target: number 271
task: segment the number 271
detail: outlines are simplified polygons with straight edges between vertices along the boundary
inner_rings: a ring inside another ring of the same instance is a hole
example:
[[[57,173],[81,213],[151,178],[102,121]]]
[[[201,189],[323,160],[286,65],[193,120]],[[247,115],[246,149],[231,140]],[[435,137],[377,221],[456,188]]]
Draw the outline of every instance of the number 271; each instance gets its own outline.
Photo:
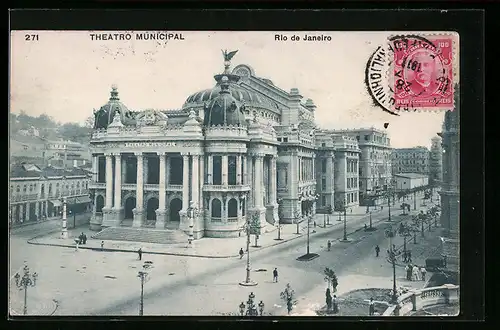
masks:
[[[35,34],[26,34],[25,37],[25,41],[38,41],[39,39],[39,35]]]

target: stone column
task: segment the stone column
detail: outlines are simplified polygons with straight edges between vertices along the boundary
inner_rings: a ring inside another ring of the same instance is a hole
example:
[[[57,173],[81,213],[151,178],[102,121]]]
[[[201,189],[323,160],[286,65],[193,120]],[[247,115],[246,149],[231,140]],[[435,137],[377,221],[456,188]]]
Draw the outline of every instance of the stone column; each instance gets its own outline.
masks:
[[[200,155],[192,155],[192,162],[191,195],[191,199],[196,207],[200,213],[202,210],[199,203],[200,197],[200,192],[199,188],[200,182],[200,174],[199,165],[200,167],[199,161]],[[197,233],[193,233],[194,237],[199,238],[199,234],[200,228],[198,221],[198,216],[191,220],[193,221],[193,230]]]
[[[121,217],[123,209],[121,200],[122,188],[122,168],[121,155],[122,154],[118,153],[114,155],[115,157],[115,181],[114,194],[115,192],[114,201],[114,215],[116,222],[116,226],[121,222],[122,217]]]
[[[133,227],[141,227],[143,222],[143,215],[144,211],[143,209],[144,177],[143,167],[144,165],[142,152],[140,152],[135,154],[137,159],[137,172],[136,195],[136,207],[133,211],[134,215],[133,223]]]
[[[97,182],[98,180],[98,170],[99,156],[94,154],[92,156],[92,178],[93,182]]]
[[[170,184],[170,180],[171,162],[171,157],[166,154],[165,155],[166,170],[165,175],[165,185],[167,188]]]
[[[186,153],[187,154],[182,154],[183,158],[183,172],[182,203],[182,208],[179,213],[180,219],[179,229],[188,234],[189,228],[189,220],[187,216],[187,211],[189,207],[189,193],[190,189],[189,182],[189,169],[190,155]]]
[[[311,165],[312,167],[312,172],[311,179],[314,180],[315,180],[316,176],[316,167],[315,165],[316,157],[313,153]]]
[[[241,185],[242,183],[241,163],[241,154],[237,154],[236,159],[236,183],[237,185]]]
[[[148,183],[148,176],[149,172],[148,163],[148,157],[143,155],[143,183],[146,184]]]
[[[126,183],[127,161],[128,157],[124,156],[121,161],[121,183]]]
[[[183,180],[182,201],[182,210],[185,211],[189,208],[189,158],[190,156],[186,154],[183,154]]]
[[[35,211],[36,221],[37,221],[41,220],[39,219],[40,215],[40,209],[39,211],[40,205],[38,201],[36,201],[35,204]]]
[[[199,173],[199,155],[193,155],[192,158],[192,179],[191,181],[192,185],[191,192],[192,194],[191,199],[196,205],[196,207],[199,207]]]
[[[203,189],[205,174],[204,160],[204,156],[202,155],[199,160],[200,164],[199,165],[200,174],[199,175],[199,198],[197,202],[197,206],[201,216],[203,213],[204,208],[203,205]]]
[[[223,155],[222,156],[222,185],[224,186],[228,184],[228,156],[229,155],[225,154]]]
[[[242,184],[248,184],[248,176],[247,159],[248,158],[243,155],[242,154],[243,169]]]
[[[24,221],[29,221],[30,219],[30,203],[26,203],[25,206],[26,212],[26,216]]]
[[[326,170],[327,192],[330,196],[328,200],[327,201],[327,205],[331,205],[332,209],[335,206],[334,201],[334,195],[335,191],[334,186],[334,167],[333,154],[329,155],[327,155],[326,162],[327,169]]]
[[[166,156],[164,152],[158,152],[159,158],[159,206],[156,212],[156,220],[155,227],[158,229],[164,229],[165,225],[166,203],[166,162]]]
[[[208,184],[211,185],[213,184],[213,155],[208,155],[207,172]]]
[[[106,193],[105,208],[107,209],[111,209],[113,205],[113,198],[112,194],[113,188],[113,180],[112,173],[113,175],[112,166],[112,155],[110,154],[106,154],[106,185]]]
[[[254,196],[253,192],[254,184],[253,178],[254,180],[253,173],[253,156],[249,155],[247,155],[245,164],[246,166],[246,171],[247,179],[246,183],[252,186],[248,194],[248,197],[246,201],[248,208],[254,207]]]
[[[264,154],[258,154],[255,158],[255,172],[254,189],[253,189],[255,197],[255,212],[259,217],[259,221],[261,225],[261,231],[262,233],[265,226],[265,209],[263,206],[262,190],[263,180],[263,164]]]

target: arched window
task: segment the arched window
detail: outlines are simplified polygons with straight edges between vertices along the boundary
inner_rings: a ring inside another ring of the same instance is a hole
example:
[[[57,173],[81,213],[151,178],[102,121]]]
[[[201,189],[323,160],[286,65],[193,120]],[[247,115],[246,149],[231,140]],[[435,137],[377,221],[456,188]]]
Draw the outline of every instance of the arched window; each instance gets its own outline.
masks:
[[[50,182],[48,189],[48,194],[50,195],[52,192],[52,185]]]
[[[221,211],[222,205],[220,200],[216,198],[215,197],[212,201],[211,210],[211,216],[214,218],[221,218]]]
[[[27,191],[27,186],[25,185],[23,185],[23,193],[26,193]]]
[[[228,201],[228,218],[235,218],[238,216],[237,203],[236,199],[233,198]]]
[[[228,184],[231,185],[236,185],[237,180],[236,165],[236,156],[228,156],[228,170],[227,168],[228,174]]]
[[[29,192],[31,193],[33,190],[33,186],[31,183],[29,187]]]
[[[18,184],[16,187],[16,193],[20,193],[20,187]]]

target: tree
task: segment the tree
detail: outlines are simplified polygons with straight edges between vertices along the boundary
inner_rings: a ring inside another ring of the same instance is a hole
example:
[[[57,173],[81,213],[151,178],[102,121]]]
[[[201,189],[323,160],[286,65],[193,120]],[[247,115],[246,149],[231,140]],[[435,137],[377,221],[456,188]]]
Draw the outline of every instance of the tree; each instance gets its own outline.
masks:
[[[291,287],[289,283],[286,286],[284,291],[280,293],[280,296],[282,300],[286,303],[287,309],[289,315],[293,308],[298,302],[295,298],[295,292]]]
[[[258,241],[260,233],[261,228],[260,223],[260,217],[258,213],[254,213],[251,218],[250,227],[250,234],[251,234],[255,235],[255,243],[254,247],[259,247],[258,245]]]
[[[328,284],[328,288],[329,290],[331,286],[332,288],[334,293],[335,292],[337,291],[338,281],[337,277],[333,269],[326,267],[324,271],[324,275],[325,275],[324,279]]]
[[[94,116],[91,116],[87,117],[85,121],[84,126],[85,127],[92,130],[94,127],[95,122],[95,118]]]

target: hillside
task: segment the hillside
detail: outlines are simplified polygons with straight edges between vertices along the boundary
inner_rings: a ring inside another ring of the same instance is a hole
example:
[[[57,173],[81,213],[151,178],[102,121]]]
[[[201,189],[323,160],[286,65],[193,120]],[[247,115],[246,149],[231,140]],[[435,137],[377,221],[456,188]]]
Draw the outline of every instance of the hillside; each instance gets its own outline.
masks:
[[[51,140],[58,140],[60,139],[72,141],[87,145],[89,141],[92,128],[92,123],[90,119],[83,125],[76,123],[68,123],[62,124],[55,121],[51,117],[44,114],[37,117],[32,117],[21,111],[22,112],[18,115],[11,113],[9,123],[11,136],[24,135],[25,132],[33,129],[37,130],[40,138]]]

